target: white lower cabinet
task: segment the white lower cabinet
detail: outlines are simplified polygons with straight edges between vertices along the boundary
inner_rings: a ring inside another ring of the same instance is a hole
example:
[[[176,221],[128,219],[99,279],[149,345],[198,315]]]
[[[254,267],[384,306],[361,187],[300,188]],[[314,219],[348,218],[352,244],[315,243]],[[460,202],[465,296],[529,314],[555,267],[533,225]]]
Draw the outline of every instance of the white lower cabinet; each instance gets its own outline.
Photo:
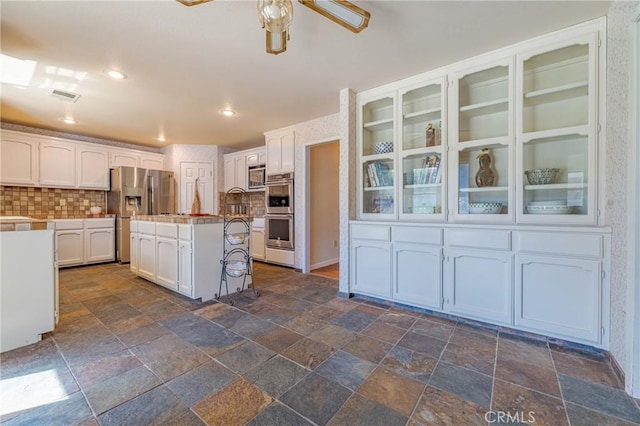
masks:
[[[137,247],[138,253],[138,275],[155,282],[156,254],[156,248],[155,235],[139,233],[138,236],[138,243]]]
[[[512,325],[512,305],[513,259],[511,253],[505,253],[482,250],[449,249],[446,253],[448,264],[447,274],[448,278],[448,292],[446,298],[445,310],[451,313],[486,321],[508,325]]]
[[[600,321],[601,293],[601,261],[534,255],[518,255],[516,259],[516,325],[537,332],[550,333],[554,335],[596,343],[600,341],[601,327]]]
[[[99,218],[97,219],[59,219],[49,222],[48,229],[55,229],[58,265],[62,267],[113,261],[115,257],[115,218]]]
[[[130,237],[130,272],[137,274],[138,272],[139,254],[139,250],[138,233],[131,230]]]
[[[251,234],[251,255],[253,259],[258,260],[265,260],[265,233],[264,229],[252,229]]]
[[[58,266],[61,267],[66,266],[79,265],[83,263],[83,259],[84,253],[83,249],[84,239],[84,229],[76,229],[74,230],[66,230],[56,231],[56,236],[58,260]]]
[[[156,260],[157,264],[155,278],[156,283],[176,291],[178,288],[177,282],[178,280],[178,244],[175,238],[167,238],[156,236]]]
[[[115,232],[114,228],[101,228],[97,229],[88,229],[84,231],[84,259],[85,263],[92,263],[104,261],[110,261],[114,260],[114,256]]]
[[[178,286],[177,291],[186,296],[193,297],[193,250],[191,241],[181,241],[178,242]]]
[[[352,267],[351,281],[353,290],[358,293],[385,298],[391,298],[391,243],[371,240],[352,240],[351,255],[353,269]]]
[[[405,303],[422,307],[440,309],[442,308],[442,249],[430,247],[418,244],[400,243],[393,243],[393,299]]]

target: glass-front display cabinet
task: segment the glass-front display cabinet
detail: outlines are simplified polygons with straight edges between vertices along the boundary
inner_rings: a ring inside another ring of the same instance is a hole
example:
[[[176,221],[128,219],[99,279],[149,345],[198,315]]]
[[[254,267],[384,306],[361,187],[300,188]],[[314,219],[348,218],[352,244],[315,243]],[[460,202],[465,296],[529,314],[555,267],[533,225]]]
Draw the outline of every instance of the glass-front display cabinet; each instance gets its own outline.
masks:
[[[597,36],[593,34],[553,46],[527,52],[517,56],[519,83],[516,93],[517,105],[517,162],[519,166],[517,175],[518,199],[517,221],[523,223],[579,223],[592,224],[596,223],[596,172],[596,102]]]
[[[375,219],[394,219],[396,215],[395,166],[396,147],[394,117],[394,111],[395,95],[390,95],[372,99],[362,100],[359,104],[360,111],[358,124],[359,128],[358,144],[360,163],[358,174],[358,181],[361,185],[359,204],[362,218]]]
[[[452,169],[449,175],[451,179],[451,212],[455,221],[473,221],[506,222],[513,221],[513,213],[511,208],[513,195],[511,178],[513,159],[513,111],[512,107],[513,79],[513,69],[511,57],[488,65],[464,70],[452,74],[452,87],[450,112]]]
[[[446,194],[444,183],[446,182],[446,146],[446,122],[445,118],[446,80],[442,78],[400,90],[400,101],[401,115],[400,122],[401,140],[400,161],[402,181],[400,185],[400,219],[443,220],[446,212],[445,206]]]

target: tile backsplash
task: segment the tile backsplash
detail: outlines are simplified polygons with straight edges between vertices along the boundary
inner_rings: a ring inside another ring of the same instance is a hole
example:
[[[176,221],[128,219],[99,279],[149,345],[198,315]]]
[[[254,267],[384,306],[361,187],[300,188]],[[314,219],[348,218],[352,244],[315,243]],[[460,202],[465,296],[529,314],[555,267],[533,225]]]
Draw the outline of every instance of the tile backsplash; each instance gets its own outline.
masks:
[[[249,201],[251,205],[251,216],[256,217],[260,217],[264,216],[266,211],[265,198],[265,191],[257,191],[255,192],[248,192],[249,197]],[[240,203],[242,195],[238,193],[239,194],[227,194],[227,203]],[[223,213],[223,208],[225,200],[226,192],[220,192],[219,195],[220,215],[224,214]]]
[[[106,212],[106,192],[98,190],[69,189],[24,187],[0,186],[0,215],[9,216],[26,216],[38,219],[54,219],[91,217],[90,207],[99,206]]]

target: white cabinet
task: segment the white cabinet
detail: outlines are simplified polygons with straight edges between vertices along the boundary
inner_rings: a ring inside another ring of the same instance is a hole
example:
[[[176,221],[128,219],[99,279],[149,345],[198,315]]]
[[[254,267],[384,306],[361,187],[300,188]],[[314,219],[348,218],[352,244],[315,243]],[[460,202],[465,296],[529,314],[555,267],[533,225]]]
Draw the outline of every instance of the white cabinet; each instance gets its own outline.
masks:
[[[164,156],[160,154],[149,153],[140,151],[136,151],[124,149],[110,149],[110,160],[109,167],[113,168],[121,166],[132,167],[138,167],[147,169],[164,170]]]
[[[294,172],[295,144],[295,131],[294,127],[289,127],[265,133],[266,157],[266,166],[267,174],[276,174],[290,172]]]
[[[400,243],[393,243],[393,300],[409,304],[438,310],[442,308],[442,248],[431,247],[420,244]]]
[[[178,244],[175,238],[169,238],[156,236],[156,262],[157,262],[155,278],[156,283],[174,290],[178,290]]]
[[[79,145],[76,149],[77,181],[77,186],[81,188],[108,190],[110,186],[108,168],[109,170],[109,154],[107,150],[102,148],[83,145]]]
[[[83,247],[84,243],[84,229],[70,229],[68,230],[60,230],[55,233],[57,245],[58,263],[59,267],[78,265],[82,264],[84,259],[84,251]]]
[[[258,149],[247,151],[247,166],[251,166],[266,165],[266,148],[258,148]]]
[[[194,264],[192,242],[189,240],[178,240],[178,286],[177,291],[182,294],[189,297],[193,297],[194,293],[193,282],[193,270]]]
[[[597,344],[605,340],[606,336],[602,334],[605,311],[603,296],[605,292],[606,281],[603,277],[604,263],[603,255],[608,244],[604,235],[558,232],[545,232],[523,231],[515,234],[515,244],[517,248],[515,278],[515,325],[527,330],[591,344]]]
[[[54,141],[41,141],[39,151],[39,180],[40,186],[71,187],[76,187],[76,170],[75,145],[70,143]]]
[[[158,170],[165,170],[164,165],[164,158],[162,155],[145,153],[141,153],[139,159],[139,167],[147,169]]]
[[[247,158],[245,153],[242,152],[238,153],[224,154],[224,165],[225,187],[225,192],[235,187],[245,190],[247,189],[247,176],[248,172],[247,163]]]
[[[0,150],[0,183],[4,185],[23,185],[32,186],[38,184],[38,143],[13,132],[2,131],[1,135]]]
[[[258,260],[265,260],[265,247],[266,249],[265,240],[265,232],[264,228],[261,229],[257,228],[253,228],[251,232],[251,255],[253,259]]]
[[[105,262],[115,261],[115,218],[100,218],[98,219],[60,219],[51,221],[47,228],[55,230],[59,267]]]
[[[115,235],[115,231],[113,227],[108,228],[86,229],[84,232],[84,263],[91,263],[113,261],[114,259]]]
[[[156,258],[156,239],[155,235],[146,234],[138,232],[138,239],[137,249],[138,255],[138,265],[137,272],[141,277],[146,278],[152,281],[155,281]]]
[[[139,239],[138,233],[131,228],[130,237],[130,271],[135,274],[138,274],[139,252],[138,244],[139,244],[138,237]]]
[[[110,168],[114,168],[122,166],[129,167],[138,167],[138,155],[133,152],[123,150],[121,151],[112,151],[110,161]]]
[[[390,227],[383,225],[366,225],[353,225],[351,229],[351,280],[352,289],[358,293],[389,299],[392,294],[391,282],[392,278],[391,270],[392,264],[392,259],[390,237]]]

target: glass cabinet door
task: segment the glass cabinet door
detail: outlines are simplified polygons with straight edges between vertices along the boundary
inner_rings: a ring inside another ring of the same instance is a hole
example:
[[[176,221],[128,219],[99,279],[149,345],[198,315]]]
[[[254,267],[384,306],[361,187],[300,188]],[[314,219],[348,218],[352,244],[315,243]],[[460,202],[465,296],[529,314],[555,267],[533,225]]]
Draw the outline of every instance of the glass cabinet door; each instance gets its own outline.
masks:
[[[394,95],[377,99],[364,101],[359,105],[360,111],[359,136],[360,162],[359,176],[358,181],[362,184],[360,202],[360,208],[361,216],[365,218],[394,218],[396,209],[395,196],[395,159],[396,151],[394,134]]]
[[[442,78],[430,83],[400,91],[401,115],[401,148],[400,155],[402,179],[400,196],[401,202],[400,218],[412,218],[442,220],[445,212],[443,184],[446,180],[446,151],[442,149],[446,144],[446,123],[442,120],[447,116],[443,114],[446,81]]]
[[[517,143],[517,160],[520,167],[517,178],[518,192],[518,222],[527,223],[595,223],[595,136],[596,118],[594,113],[596,105],[595,55],[597,40],[595,34],[563,44],[519,55],[517,64],[520,83],[517,92]]]
[[[511,97],[513,92],[512,59],[507,57],[503,61],[453,74],[450,114],[453,118],[451,122],[452,168],[450,175],[452,179],[451,197],[452,205],[452,213],[456,221],[481,221],[502,222],[513,221],[513,213],[510,208],[513,190],[510,177],[512,173],[513,132],[512,127],[513,113]]]

